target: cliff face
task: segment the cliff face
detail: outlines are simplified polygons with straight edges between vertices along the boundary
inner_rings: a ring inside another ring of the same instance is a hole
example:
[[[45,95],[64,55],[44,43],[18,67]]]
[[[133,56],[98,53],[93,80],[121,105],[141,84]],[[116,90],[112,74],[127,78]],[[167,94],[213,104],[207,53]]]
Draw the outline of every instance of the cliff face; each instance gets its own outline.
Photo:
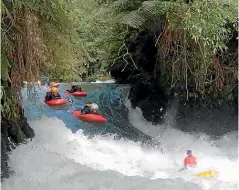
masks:
[[[159,76],[156,77],[153,75],[156,62],[156,58],[157,50],[154,44],[154,32],[144,31],[139,33],[139,34],[135,41],[131,39],[127,40],[126,42],[128,50],[132,57],[137,67],[137,69],[128,56],[126,59],[129,63],[125,69],[126,62],[122,59],[118,60],[110,69],[111,76],[115,79],[117,83],[122,84],[131,84],[131,89],[129,94],[129,98],[134,108],[137,106],[141,108],[144,117],[149,121],[156,123],[160,123],[165,112],[165,108],[167,103],[167,99],[158,79]],[[160,73],[157,74],[160,75]]]
[[[221,98],[213,99],[208,99],[204,101],[205,105],[204,106],[200,100],[190,99],[186,102],[182,98],[182,88],[179,87],[172,90],[168,89],[167,88],[161,78],[161,72],[158,70],[161,60],[157,59],[157,50],[155,46],[156,35],[150,31],[144,31],[139,33],[136,39],[128,38],[125,43],[131,56],[134,61],[134,64],[127,55],[125,58],[128,62],[127,67],[125,60],[119,58],[109,70],[112,77],[120,84],[130,84],[131,87],[128,99],[129,98],[132,104],[133,108],[137,107],[141,108],[144,118],[154,124],[159,124],[163,122],[166,111],[170,108],[174,107],[176,113],[174,113],[174,118],[176,118],[176,127],[184,131],[201,131],[213,134],[222,134],[228,131],[237,129],[237,122],[238,118],[237,113],[237,105],[238,107],[237,96],[238,90],[235,86],[232,93],[233,101],[227,102]],[[231,52],[236,52],[235,41],[232,40],[230,48],[229,48]],[[175,100],[179,103],[176,105],[174,104]],[[212,125],[217,126],[212,130]],[[231,59],[227,55],[227,61]],[[181,94],[181,96],[175,95],[176,94]]]
[[[32,139],[35,135],[35,134],[33,130],[29,125],[27,122],[27,118],[23,116],[25,115],[21,111],[20,119],[17,121],[10,120],[3,117],[1,119],[1,179],[6,178],[8,178],[10,173],[10,169],[7,162],[8,158],[8,153],[13,149],[15,149],[18,144],[23,143],[24,143],[25,139]]]

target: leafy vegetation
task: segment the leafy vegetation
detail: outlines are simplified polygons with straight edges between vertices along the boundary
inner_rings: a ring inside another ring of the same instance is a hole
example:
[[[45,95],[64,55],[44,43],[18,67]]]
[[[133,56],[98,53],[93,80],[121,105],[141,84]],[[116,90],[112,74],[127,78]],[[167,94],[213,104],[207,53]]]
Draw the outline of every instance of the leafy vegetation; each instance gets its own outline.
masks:
[[[16,0],[14,1],[1,1],[1,6],[2,10],[1,15],[1,19],[2,23],[1,28],[2,36],[1,55],[2,61],[1,84],[2,93],[1,112],[6,117],[16,119],[20,110],[20,102],[19,95],[21,86],[23,81],[38,81],[42,72],[55,70],[56,74],[62,70],[66,71],[76,58],[76,54],[71,51],[73,49],[73,45],[70,40],[74,33],[74,31],[67,13],[72,5],[68,2],[58,0],[50,1],[41,1],[37,0],[33,1],[26,1]]]
[[[140,31],[147,29],[157,33],[159,22],[163,23],[163,32],[155,36],[155,44],[158,49],[156,74],[162,72],[161,79],[166,87],[172,89],[180,87],[184,98],[197,97],[216,96],[221,93],[231,98],[230,93],[237,83],[237,51],[230,49],[229,45],[234,32],[237,31],[237,1],[197,0],[186,2],[182,0],[166,1],[160,0],[154,1],[132,0],[73,0],[69,1],[59,0],[15,0],[9,1],[1,0],[2,39],[1,52],[2,64],[1,81],[2,97],[9,97],[2,102],[2,112],[7,113],[17,110],[20,104],[17,97],[23,81],[38,81],[42,75],[46,75],[55,80],[71,81],[92,80],[97,76],[107,75],[107,69],[119,59],[123,59],[127,56],[133,61],[125,43],[126,39],[135,38]],[[232,58],[227,59],[229,53]]]
[[[180,96],[186,101],[190,99],[200,99],[206,102],[220,98],[232,101],[232,92],[237,86],[238,79],[237,74],[238,70],[237,66],[238,56],[235,35],[237,36],[238,23],[237,16],[237,1],[233,0],[229,1],[205,0],[203,1],[199,0],[189,1],[180,0],[172,1],[132,1],[113,1],[118,3],[122,2],[122,8],[120,11],[122,16],[121,21],[130,27],[130,37],[135,36],[133,32],[148,29],[155,32],[155,45],[158,49],[157,60],[157,64],[154,75],[161,78],[159,81],[163,82],[164,86],[171,91],[178,91]],[[158,33],[160,27],[163,28],[162,32]],[[121,52],[126,52],[127,50]]]
[[[237,1],[234,0],[230,1],[204,0],[205,1],[194,1],[191,3],[185,3],[185,1],[145,1],[139,9],[131,12],[124,17],[124,22],[135,28],[146,26],[146,21],[148,21],[147,26],[151,23],[155,23],[159,17],[164,19],[164,26],[163,31],[158,37],[156,44],[158,48],[158,58],[160,61],[156,72],[162,71],[163,75],[163,80],[168,88],[172,88],[184,86],[183,91],[187,91],[185,97],[196,96],[218,95],[218,92],[230,93],[237,83],[237,51],[234,52],[235,56],[230,62],[226,64],[220,59],[228,49],[227,45],[232,37],[233,31],[237,31]],[[232,27],[228,27],[228,23],[233,23]],[[187,88],[191,85],[191,89]]]
[[[90,71],[92,67],[100,68],[104,71],[118,59],[124,59],[125,56],[130,54],[125,43],[127,39],[136,37],[139,31],[147,29],[154,31],[156,35],[159,22],[163,23],[163,31],[155,37],[155,44],[158,48],[157,63],[157,67],[155,70],[155,76],[160,72],[162,73],[160,81],[163,81],[165,87],[172,90],[181,88],[181,96],[187,100],[190,98],[202,98],[223,96],[230,99],[232,90],[237,86],[237,62],[238,58],[236,49],[230,48],[231,42],[238,27],[237,18],[237,0],[228,1],[206,0],[202,1],[198,0],[190,1],[181,0],[169,1],[157,0],[159,1],[125,0],[105,0],[97,1],[91,0],[83,3],[79,7],[85,8],[85,12],[80,11],[82,14],[81,24],[78,32],[83,40],[84,45],[92,60],[89,65],[89,73],[95,73]],[[93,7],[93,9],[86,9],[86,7]],[[133,64],[134,60],[131,59]]]

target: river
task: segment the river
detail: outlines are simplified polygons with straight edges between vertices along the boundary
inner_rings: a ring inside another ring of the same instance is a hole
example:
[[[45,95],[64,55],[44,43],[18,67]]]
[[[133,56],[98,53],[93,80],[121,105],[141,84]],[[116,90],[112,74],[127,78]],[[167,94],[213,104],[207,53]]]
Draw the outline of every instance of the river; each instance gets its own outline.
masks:
[[[35,139],[19,146],[10,153],[9,165],[13,172],[9,179],[5,179],[2,184],[2,190],[64,190],[68,189],[73,190],[166,190],[233,190],[237,189],[239,177],[238,170],[238,131],[233,131],[216,138],[216,139],[206,134],[196,132],[186,133],[174,128],[171,120],[174,116],[171,112],[167,113],[164,125],[153,125],[144,120],[140,109],[132,109],[127,97],[130,88],[126,85],[85,83],[81,86],[88,92],[88,98],[76,99],[63,93],[71,84],[61,84],[59,89],[62,96],[71,100],[65,109],[57,110],[48,107],[42,102],[46,89],[42,87],[36,87],[34,96],[27,96],[27,88],[22,88],[23,106],[30,125],[35,131]],[[100,113],[109,120],[106,124],[95,125],[80,121],[72,116],[73,110],[81,108],[85,103],[96,102],[100,108]],[[177,172],[182,167],[186,149],[191,149],[198,159],[198,167],[193,171]],[[217,179],[195,177],[194,174],[209,169],[220,171]]]

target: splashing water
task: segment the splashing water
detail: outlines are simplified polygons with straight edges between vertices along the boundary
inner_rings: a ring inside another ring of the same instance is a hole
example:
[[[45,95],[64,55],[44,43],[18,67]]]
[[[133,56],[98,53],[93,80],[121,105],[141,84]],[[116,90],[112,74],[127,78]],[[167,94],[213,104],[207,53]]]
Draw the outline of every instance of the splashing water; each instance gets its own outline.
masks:
[[[134,127],[138,130],[160,141],[163,149],[163,152],[154,148],[143,148],[140,141],[135,141],[129,138],[115,138],[116,134],[112,130],[108,130],[104,134],[100,133],[96,134],[92,137],[85,133],[84,123],[74,120],[76,119],[66,120],[69,115],[62,117],[68,112],[63,110],[52,113],[51,117],[48,115],[51,111],[45,108],[44,112],[47,116],[40,117],[42,112],[38,110],[33,106],[27,111],[28,117],[30,112],[36,116],[29,123],[34,130],[36,135],[34,139],[26,144],[22,144],[10,154],[9,164],[14,173],[10,178],[3,181],[2,185],[5,190],[12,189],[16,190],[65,189],[108,189],[150,189],[166,189],[170,190],[187,189],[223,190],[228,189],[237,189],[238,174],[237,145],[238,137],[237,132],[233,132],[226,134],[215,141],[205,134],[194,134],[184,133],[167,125],[163,126],[159,126],[151,125],[143,119],[139,109],[133,110],[127,101],[126,106],[129,110],[128,119],[121,119],[121,125],[127,126],[118,130],[114,130],[120,133],[127,128]],[[192,149],[198,160],[198,167],[195,171],[177,172],[182,166],[182,162],[185,156],[185,149]],[[108,127],[120,128],[120,123],[116,121],[120,119],[112,105],[108,104],[109,110],[101,104],[101,112],[113,118],[109,121],[111,125],[102,127],[107,129]],[[193,174],[207,169],[214,169],[218,170],[220,174],[217,179],[194,178]],[[89,100],[97,102],[97,96],[102,102],[111,102],[106,98],[107,90],[107,86],[99,91],[94,89],[91,95],[89,92]],[[78,126],[78,130],[72,134],[73,124]],[[111,91],[116,88],[110,87]],[[127,125],[123,122],[129,122]],[[132,132],[127,129],[128,133]]]

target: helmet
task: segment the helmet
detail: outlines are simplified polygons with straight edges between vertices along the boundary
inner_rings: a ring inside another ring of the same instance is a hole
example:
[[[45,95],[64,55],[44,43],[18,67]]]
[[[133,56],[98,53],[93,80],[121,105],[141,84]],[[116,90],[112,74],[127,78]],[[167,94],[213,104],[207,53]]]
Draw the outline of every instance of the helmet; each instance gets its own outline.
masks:
[[[187,150],[187,155],[192,155],[192,151],[191,150]]]
[[[91,104],[91,109],[94,110],[92,109],[97,110],[98,110],[98,105],[94,103]]]
[[[51,87],[51,92],[53,93],[57,93],[58,92],[58,88],[53,87],[52,89]]]
[[[53,85],[54,83],[55,82],[51,82],[50,85]]]

